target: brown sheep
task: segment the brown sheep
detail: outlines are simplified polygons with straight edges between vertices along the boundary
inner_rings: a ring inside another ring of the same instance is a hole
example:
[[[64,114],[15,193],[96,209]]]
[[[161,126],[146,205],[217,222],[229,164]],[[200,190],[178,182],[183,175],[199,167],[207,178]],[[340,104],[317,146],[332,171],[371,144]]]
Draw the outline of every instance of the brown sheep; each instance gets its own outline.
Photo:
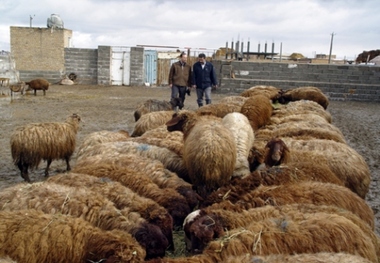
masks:
[[[268,186],[261,185],[255,189],[247,191],[244,187],[238,186],[232,186],[227,191],[227,187],[224,192],[219,192],[220,197],[216,199],[211,196],[202,203],[215,208],[223,208],[236,211],[269,205],[283,205],[296,203],[322,205],[333,205],[348,210],[357,215],[372,228],[374,227],[374,215],[372,210],[364,200],[347,188],[336,184],[316,182],[305,181],[301,182],[282,185]],[[206,205],[201,206],[206,208]]]
[[[166,111],[156,111],[147,113],[141,116],[137,122],[135,124],[134,129],[131,135],[131,137],[135,137],[140,136],[146,132],[147,131],[158,127],[164,124],[169,120],[170,120],[173,114],[173,110],[168,110]]]
[[[256,132],[257,138],[264,139],[268,140],[273,137],[291,137],[296,138],[300,136],[308,136],[320,139],[332,140],[343,143],[346,143],[343,133],[335,126],[325,121],[319,122],[315,122],[315,120],[303,119],[305,120],[293,121],[289,121],[285,123],[271,125],[267,125]]]
[[[148,100],[143,102],[137,105],[136,109],[134,112],[134,117],[135,121],[138,121],[142,115],[146,114],[150,112],[157,111],[168,111],[172,110],[173,106],[170,102],[157,100],[155,99],[150,99]]]
[[[331,171],[350,189],[364,199],[368,192],[371,179],[369,168],[363,157],[357,152],[346,144],[337,142],[330,140],[315,139],[311,140],[297,140],[290,138],[282,138],[282,140],[290,150],[291,160],[298,163],[311,160],[315,163],[322,163],[327,164]]]
[[[85,152],[90,148],[95,145],[96,145],[107,142],[125,141],[130,138],[130,136],[128,132],[124,130],[115,131],[111,131],[103,130],[101,131],[93,132],[84,137],[80,146],[78,147],[77,156],[81,156],[83,152]]]
[[[82,218],[94,225],[105,230],[109,230],[116,229],[128,232],[146,249],[146,254],[147,258],[161,257],[165,255],[165,251],[168,246],[168,241],[158,226],[150,224],[137,213],[130,211],[128,207],[121,210],[116,209],[113,203],[98,193],[88,190],[45,182],[25,185],[22,184],[4,189],[0,194],[0,204],[1,210],[6,210],[10,211],[28,209],[36,209],[47,213],[68,215]]]
[[[241,106],[239,105],[234,104],[230,103],[216,103],[214,104],[208,104],[203,106],[199,108],[195,111],[198,115],[213,115],[217,117],[222,118],[229,113],[236,112],[240,112],[241,110]]]
[[[277,101],[280,97],[280,94],[281,90],[273,86],[269,86],[260,85],[249,88],[241,93],[240,92],[240,96],[245,97],[250,97],[258,95],[262,95],[266,97],[272,101],[273,102]]]
[[[91,163],[97,164],[106,162],[121,166],[128,167],[128,169],[133,170],[137,173],[142,173],[146,176],[156,184],[162,189],[169,188],[176,190],[180,194],[185,197],[189,205],[191,210],[197,205],[200,198],[195,192],[192,188],[192,185],[176,175],[175,173],[171,172],[165,168],[163,164],[159,161],[150,159],[136,154],[104,154],[100,155],[90,156],[86,158],[82,158],[77,162],[76,166],[87,165]]]
[[[117,181],[113,181],[107,178],[99,178],[85,174],[71,173],[59,174],[48,178],[47,182],[59,184],[68,186],[81,188],[85,187],[91,191],[99,193],[114,203],[115,207],[120,210],[127,208],[132,212],[137,212],[146,220],[150,223],[158,226],[162,231],[169,243],[170,249],[174,249],[173,236],[172,232],[173,226],[173,220],[167,210],[152,199],[143,197],[134,192]]]
[[[227,259],[248,254],[261,256],[266,255],[277,254],[288,255],[306,253],[310,254],[324,252],[335,253],[342,252],[360,256],[371,262],[377,262],[376,248],[369,237],[356,225],[350,220],[342,216],[334,214],[330,214],[322,212],[312,213],[304,213],[294,210],[292,215],[288,215],[278,218],[271,218],[256,222],[248,222],[244,228],[238,228],[230,231],[222,237],[209,243],[201,255],[188,258],[177,258],[173,259],[165,258],[148,261],[150,263],[162,263],[219,262],[225,262]],[[211,220],[205,223],[214,224]]]
[[[269,123],[270,119],[272,115],[273,108],[271,103],[269,99],[265,96],[261,95],[254,95],[256,96],[249,97],[246,102],[245,102],[241,108],[241,113],[245,115],[248,119],[254,131],[255,132],[260,128],[268,123]]]
[[[99,154],[103,155],[124,154],[134,154],[151,159],[160,161],[164,165],[166,169],[176,173],[180,177],[187,181],[188,176],[188,172],[185,166],[183,158],[174,152],[165,147],[160,147],[153,145],[131,141],[127,140],[122,142],[113,142],[105,143],[93,146],[88,149],[79,156],[77,156],[77,162],[82,158],[90,156]]]
[[[223,263],[282,263],[286,262],[297,263],[320,263],[324,262],[333,263],[371,263],[371,261],[362,257],[358,255],[354,255],[345,253],[321,252],[319,253],[304,253],[292,255],[280,254],[274,254],[262,256],[254,256],[248,253],[244,255],[238,256],[232,256],[227,258]]]
[[[273,117],[282,117],[282,118],[286,116],[298,114],[313,114],[318,115],[324,118],[328,123],[332,123],[332,118],[331,114],[327,111],[320,105],[317,103],[313,101],[307,100],[301,100],[299,101],[289,102],[288,104],[282,105],[278,108],[273,111]]]
[[[106,260],[106,262],[127,262],[136,263],[143,262],[146,254],[144,250],[131,235],[123,231],[116,230],[108,231],[103,230],[92,225],[88,222],[80,218],[76,218],[61,214],[45,214],[40,211],[29,209],[30,210],[10,211],[0,211],[0,239],[2,244],[0,247],[0,256],[8,256],[20,263],[25,262],[54,262],[58,263],[77,262],[100,262]]]
[[[34,169],[38,167],[38,166],[42,159],[47,161],[47,166],[45,170],[45,176],[49,176],[49,168],[52,161],[58,159],[65,159],[68,172],[71,169],[69,161],[75,149],[76,140],[76,136],[81,118],[76,114],[73,115],[69,116],[64,123],[32,123],[18,128],[12,133],[10,141],[13,163],[18,166],[22,177],[25,181],[30,182],[30,179],[28,173],[28,168]]]
[[[310,100],[315,102],[322,106],[326,110],[329,104],[329,100],[328,98],[319,88],[307,86],[308,87],[301,87],[287,90],[281,93],[281,97],[279,98],[279,102],[283,104],[284,104],[291,101],[306,100]]]
[[[187,215],[191,210],[185,198],[173,189],[169,188],[161,189],[147,176],[143,173],[136,172],[135,170],[124,167],[106,160],[104,162],[94,163],[91,162],[85,163],[85,161],[81,162],[81,165],[77,165],[74,167],[73,172],[91,175],[102,178],[107,177],[120,183],[142,196],[148,198],[152,199],[162,206],[166,208],[172,217],[174,226],[180,226]]]
[[[202,247],[202,249],[210,242],[225,235],[227,231],[245,226],[250,222],[261,221],[270,218],[281,218],[285,216],[299,216],[299,214],[294,214],[293,211],[298,211],[301,213],[309,213],[309,214],[321,212],[328,214],[336,214],[345,217],[357,225],[372,241],[376,249],[377,253],[380,253],[379,239],[371,228],[357,216],[346,210],[334,206],[330,206],[306,204],[291,204],[293,205],[273,206],[267,206],[236,212],[225,210],[208,208],[195,211],[188,215],[184,222],[185,238],[188,250],[191,250],[197,247]],[[192,240],[196,244],[191,244]],[[213,224],[209,224],[210,220]]]
[[[220,99],[218,103],[223,104],[234,104],[240,106],[240,107],[243,106],[243,105],[248,98],[247,97],[239,96],[227,96],[221,99]]]
[[[183,159],[188,172],[189,178],[200,196],[204,197],[221,186],[228,183],[232,175],[235,168],[237,152],[236,145],[233,135],[222,123],[221,119],[211,115],[199,116],[195,113],[190,111],[181,111],[174,114],[172,119],[166,123],[169,131],[182,131],[184,134],[184,148]]]
[[[43,91],[43,95],[46,95],[46,90],[48,90],[50,83],[45,79],[39,78],[41,79],[34,79],[28,82],[25,82],[25,85],[28,85],[30,89],[33,89],[34,91],[34,95],[36,95],[37,90],[41,90]]]

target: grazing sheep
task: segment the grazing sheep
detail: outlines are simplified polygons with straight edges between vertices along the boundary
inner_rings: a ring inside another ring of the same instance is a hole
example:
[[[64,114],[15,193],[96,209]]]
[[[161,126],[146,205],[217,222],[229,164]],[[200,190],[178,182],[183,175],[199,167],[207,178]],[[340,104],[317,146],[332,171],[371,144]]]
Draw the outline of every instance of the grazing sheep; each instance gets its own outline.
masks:
[[[234,104],[240,106],[240,107],[243,106],[243,105],[248,98],[247,97],[239,96],[227,96],[221,99],[220,99],[218,103],[223,104],[223,103],[228,104]]]
[[[254,256],[249,253],[239,256],[232,256],[227,258],[223,263],[283,263],[287,262],[296,263],[320,263],[324,262],[333,263],[371,263],[371,261],[360,256],[346,253],[321,252],[319,253],[304,253],[292,255],[282,254],[274,254],[262,256]]]
[[[196,113],[189,111],[182,111],[174,114],[172,119],[166,123],[169,131],[182,131],[184,134],[184,146],[183,159],[188,172],[189,177],[192,183],[201,197],[205,197],[211,192],[221,186],[228,183],[232,175],[235,168],[237,154],[235,141],[231,131],[226,128],[222,123],[221,119],[211,115],[197,116]]]
[[[133,154],[104,154],[100,155],[90,156],[86,158],[82,158],[77,162],[76,166],[87,165],[91,163],[96,164],[107,162],[120,166],[125,167],[138,173],[142,173],[146,176],[153,182],[158,185],[161,189],[170,188],[175,190],[184,197],[189,205],[191,210],[198,204],[199,197],[192,188],[191,184],[178,177],[175,173],[171,172],[165,168],[163,164],[159,161],[143,157],[139,155]]]
[[[83,140],[81,144],[78,148],[77,155],[78,156],[82,155],[82,153],[87,151],[90,148],[95,145],[96,145],[107,142],[124,141],[125,141],[130,138],[129,134],[127,131],[123,130],[115,131],[117,132],[111,131],[103,130],[101,131],[93,132],[86,136]]]
[[[289,217],[295,219],[300,216],[293,211],[298,211],[303,214],[306,213],[310,214],[322,212],[328,214],[334,214],[342,216],[348,219],[354,223],[370,238],[376,249],[377,253],[380,253],[379,248],[379,239],[371,228],[357,216],[346,210],[334,206],[330,206],[306,204],[290,204],[292,205],[274,206],[267,206],[236,212],[225,210],[208,208],[195,211],[188,215],[184,222],[185,240],[187,245],[187,249],[191,250],[197,247],[202,247],[202,249],[210,242],[225,235],[230,230],[246,226],[250,222],[255,222],[265,220],[271,218],[276,218]],[[191,244],[192,240],[195,244]]]
[[[12,211],[0,211],[0,238],[1,242],[0,251],[0,257],[8,256],[19,263],[28,262],[54,262],[58,263],[77,262],[114,262],[130,262],[136,263],[143,262],[146,254],[144,250],[131,235],[123,231],[116,230],[108,231],[103,230],[94,226],[82,219],[60,214],[45,214],[40,211],[29,209],[30,210]]]
[[[165,255],[165,251],[169,244],[159,227],[155,225],[150,224],[137,213],[131,211],[127,208],[120,210],[116,209],[113,203],[98,193],[85,189],[76,188],[45,182],[25,185],[17,185],[4,189],[0,194],[0,204],[1,210],[6,210],[10,211],[28,209],[35,209],[52,214],[63,214],[82,218],[101,229],[108,230],[116,229],[128,232],[146,249],[146,254],[147,258],[161,257]]]
[[[39,78],[41,79],[34,79],[28,82],[25,82],[25,85],[28,85],[30,89],[33,89],[34,91],[34,95],[36,95],[37,90],[42,90],[44,95],[46,95],[46,90],[48,90],[50,83],[45,79]]]
[[[222,202],[210,205],[215,208],[224,208],[236,211],[269,205],[281,205],[298,203],[303,204],[328,205],[336,206],[350,211],[361,218],[364,221],[373,229],[374,225],[374,213],[367,203],[355,193],[345,187],[329,183],[313,182],[306,181],[302,182],[282,185],[270,186],[265,186],[261,185],[255,189],[250,191],[237,187],[233,187],[225,194]],[[210,204],[211,202],[207,200],[205,201]]]
[[[81,162],[81,165],[76,165],[73,170],[73,172],[91,175],[102,178],[107,177],[120,183],[142,196],[148,198],[152,199],[162,206],[166,208],[172,217],[174,226],[180,226],[187,215],[190,211],[190,208],[185,198],[173,189],[169,188],[161,189],[147,176],[143,173],[136,172],[135,170],[124,167],[106,160],[104,162],[94,163],[91,162],[85,163],[85,161]]]
[[[291,89],[281,92],[281,97],[279,98],[279,102],[283,104],[287,103],[291,101],[306,100],[310,100],[315,102],[322,106],[326,110],[329,104],[329,100],[328,97],[319,89],[320,88],[307,86],[308,87],[302,87]]]
[[[101,155],[108,154],[113,154],[117,153],[122,154],[136,154],[148,158],[159,161],[163,163],[166,169],[176,173],[180,177],[187,181],[188,176],[188,172],[184,164],[183,158],[167,148],[131,141],[126,141],[122,142],[115,142],[105,143],[94,146],[90,148],[85,152],[78,156],[77,161],[83,158],[94,155],[101,154]]]
[[[278,124],[272,125],[267,125],[263,128],[256,131],[256,135],[258,138],[267,139],[267,140],[273,137],[291,137],[296,138],[299,136],[308,136],[319,139],[333,140],[337,142],[346,143],[343,133],[335,126],[331,124],[324,121],[320,122],[315,122],[311,120],[305,119],[306,120],[294,121],[289,121],[285,123]]]
[[[248,119],[255,133],[259,128],[260,128],[268,123],[269,123],[270,119],[272,115],[273,108],[271,103],[269,99],[265,96],[261,95],[255,95],[248,98],[241,108],[241,113],[245,115]]]
[[[266,97],[272,101],[273,102],[277,101],[280,97],[280,92],[281,90],[273,86],[269,86],[259,85],[250,88],[244,91],[240,94],[240,96],[245,97],[250,97],[258,95],[262,95]]]
[[[302,162],[306,160],[312,160],[316,163],[322,163],[327,164],[331,171],[350,189],[364,199],[368,192],[371,179],[369,167],[363,157],[357,152],[346,144],[337,142],[330,140],[315,139],[311,140],[297,140],[290,138],[282,138],[282,140],[290,150],[290,154],[292,162]],[[284,152],[284,154],[289,154],[289,152]]]
[[[358,255],[373,262],[377,262],[376,250],[371,240],[360,228],[347,218],[335,214],[317,213],[304,214],[297,211],[293,211],[296,215],[292,220],[287,216],[279,218],[272,218],[265,220],[248,224],[243,228],[239,228],[229,231],[228,234],[217,240],[213,241],[208,245],[203,253],[213,258],[215,262],[222,262],[230,256],[237,256],[249,253],[253,255],[286,254],[312,253],[325,252],[343,252]]]
[[[213,115],[217,117],[222,118],[229,113],[236,112],[240,112],[241,110],[241,106],[239,105],[234,104],[230,103],[217,103],[215,104],[208,104],[203,106],[199,108],[195,111],[198,115]]]
[[[30,179],[28,173],[28,168],[34,169],[37,168],[42,159],[47,161],[47,166],[45,170],[45,176],[49,176],[49,168],[52,161],[56,159],[65,159],[68,172],[71,168],[69,162],[72,155],[75,149],[76,136],[81,118],[76,114],[69,116],[64,123],[36,123],[28,124],[22,127],[17,128],[12,134],[10,140],[13,162],[20,169],[22,178],[29,183]]]
[[[133,131],[131,135],[133,137],[141,136],[143,134],[147,131],[158,127],[164,124],[169,120],[170,120],[173,114],[173,110],[170,110],[166,111],[160,111],[150,112],[143,115],[142,115],[136,123]]]
[[[114,203],[115,207],[120,210],[127,208],[132,212],[137,212],[146,220],[150,223],[158,226],[169,242],[170,249],[174,249],[173,236],[172,232],[173,226],[173,220],[167,210],[152,199],[143,197],[134,192],[117,181],[113,181],[107,178],[99,178],[85,174],[71,173],[59,174],[48,178],[46,182],[64,185],[71,187],[83,188],[84,187],[94,192],[96,192],[102,195]]]
[[[233,174],[234,177],[243,177],[250,174],[250,169],[248,161],[248,156],[251,148],[254,141],[254,133],[252,128],[246,116],[240,113],[236,112],[234,113],[230,113],[225,116],[222,121],[223,125],[229,129],[232,133],[234,137],[237,150],[237,157],[235,167]]]
[[[135,112],[134,110],[134,115],[135,121],[138,121],[142,115],[152,112],[157,111],[168,111],[172,110],[173,106],[170,102],[157,100],[155,99],[150,99],[137,105]]]
[[[313,114],[318,115],[326,119],[327,122],[330,123],[332,122],[332,118],[331,114],[327,111],[320,105],[317,103],[313,101],[307,100],[302,100],[298,101],[290,102],[289,103],[281,106],[273,111],[273,117],[283,117],[291,115],[300,114]]]
[[[18,82],[20,83],[10,84],[9,86],[11,94],[11,98],[13,95],[13,93],[18,92],[20,92],[23,96],[25,89],[25,82]]]
[[[167,138],[156,138],[147,136],[141,137],[143,136],[130,138],[127,140],[130,141],[136,142],[142,144],[146,144],[165,148],[175,153],[182,158],[183,154],[183,134],[179,132],[176,134],[179,136],[171,136]]]
[[[178,263],[183,262],[187,263],[194,262],[204,263],[215,262],[224,262],[232,257],[236,257],[248,254],[253,255],[265,256],[273,254],[288,255],[301,254],[306,253],[311,254],[323,252],[334,253],[346,253],[360,256],[371,262],[378,262],[376,253],[376,249],[371,240],[361,229],[350,220],[339,215],[320,212],[304,214],[293,210],[294,216],[287,215],[279,218],[271,218],[256,222],[248,222],[244,228],[238,228],[232,230],[217,240],[210,242],[201,255],[188,258],[177,258],[171,259],[167,258],[155,259],[147,262],[152,263]],[[213,224],[211,220],[207,223]]]

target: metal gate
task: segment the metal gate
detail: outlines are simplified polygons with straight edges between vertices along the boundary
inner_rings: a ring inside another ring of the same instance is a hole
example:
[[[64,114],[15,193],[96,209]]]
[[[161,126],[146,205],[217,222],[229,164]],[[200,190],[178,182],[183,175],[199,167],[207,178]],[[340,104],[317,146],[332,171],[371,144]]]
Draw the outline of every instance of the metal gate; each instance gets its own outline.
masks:
[[[112,53],[111,74],[111,84],[114,85],[129,85],[130,83],[130,48],[128,47],[112,47]]]
[[[156,85],[157,83],[157,51],[155,50],[144,50],[144,75],[145,73],[144,82],[147,84],[152,85]]]

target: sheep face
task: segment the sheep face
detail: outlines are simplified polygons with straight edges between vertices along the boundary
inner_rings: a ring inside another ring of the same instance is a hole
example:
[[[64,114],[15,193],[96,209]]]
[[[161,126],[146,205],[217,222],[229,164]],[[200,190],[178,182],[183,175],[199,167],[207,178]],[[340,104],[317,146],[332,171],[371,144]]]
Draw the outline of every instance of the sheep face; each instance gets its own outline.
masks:
[[[197,254],[201,253],[208,244],[210,242],[224,235],[223,228],[218,219],[211,215],[206,215],[201,217],[192,223],[189,229],[189,233],[186,233],[187,237],[190,238],[190,249],[191,253]]]
[[[135,230],[133,234],[134,238],[146,249],[146,259],[149,259],[159,257],[165,257],[165,252],[170,243],[168,241],[158,226],[151,224],[144,224],[143,226]]]
[[[264,161],[266,165],[266,166],[271,167],[276,165],[280,165],[282,163],[289,152],[289,150],[285,143],[280,139],[279,138],[275,138],[273,139],[267,143],[266,148],[267,151],[265,155],[265,159]]]
[[[169,132],[176,131],[183,131],[184,126],[187,121],[188,117],[187,115],[183,115],[178,113],[174,113],[172,119],[170,120],[166,123],[167,129]]]

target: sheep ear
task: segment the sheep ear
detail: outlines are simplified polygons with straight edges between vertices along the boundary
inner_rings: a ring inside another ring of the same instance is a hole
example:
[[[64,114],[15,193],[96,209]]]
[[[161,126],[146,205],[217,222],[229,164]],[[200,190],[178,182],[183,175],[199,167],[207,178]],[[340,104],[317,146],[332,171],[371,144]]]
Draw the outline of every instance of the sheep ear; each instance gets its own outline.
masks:
[[[166,126],[168,126],[168,127],[176,125],[180,122],[181,118],[178,116],[173,116],[173,118],[167,122],[166,121]]]

